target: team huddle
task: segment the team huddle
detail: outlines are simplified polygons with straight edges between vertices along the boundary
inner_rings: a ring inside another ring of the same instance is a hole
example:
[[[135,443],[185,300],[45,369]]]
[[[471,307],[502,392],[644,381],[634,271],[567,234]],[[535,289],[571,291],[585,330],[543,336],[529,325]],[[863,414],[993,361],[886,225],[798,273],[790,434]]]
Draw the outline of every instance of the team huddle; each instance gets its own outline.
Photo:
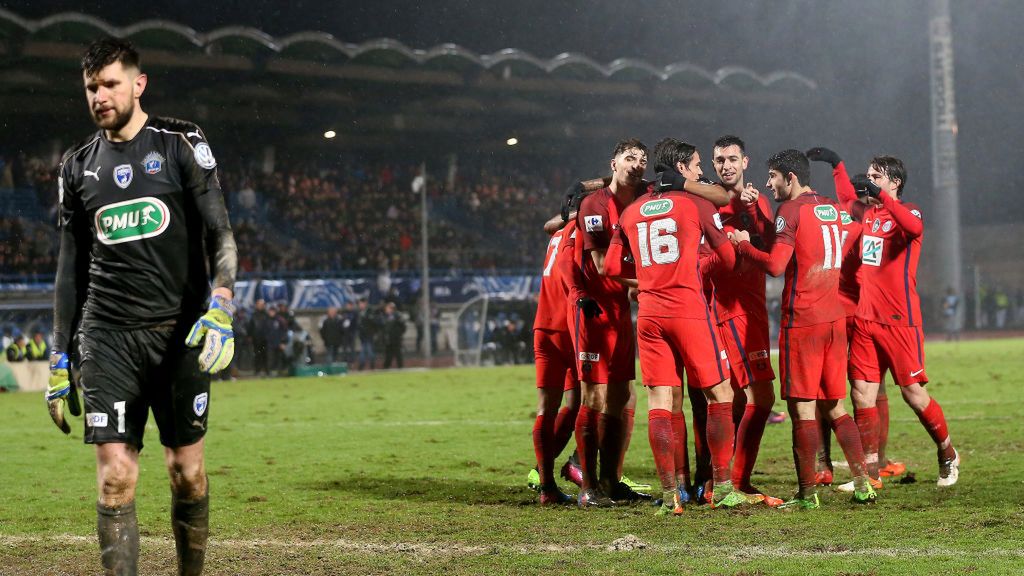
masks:
[[[561,215],[545,224],[551,237],[545,258],[534,335],[539,404],[533,435],[537,466],[530,479],[544,504],[577,502],[580,507],[602,507],[651,497],[621,473],[629,445],[637,396],[632,384],[638,350],[642,385],[648,389],[648,435],[661,490],[658,515],[679,515],[688,501],[724,508],[763,503],[771,507],[814,509],[820,506],[816,487],[833,483],[829,449],[833,432],[850,466],[852,480],[836,487],[858,503],[874,503],[886,477],[902,475],[906,466],[884,460],[889,412],[882,379],[887,371],[938,447],[938,486],[952,486],[958,479],[960,457],[952,445],[941,406],[926,392],[922,323],[915,278],[922,244],[923,220],[918,207],[901,199],[908,176],[901,160],[888,156],[873,157],[866,173],[850,177],[839,155],[826,148],[781,151],[768,159],[768,187],[779,205],[774,215],[766,198],[743,176],[749,162],[742,139],[727,135],[715,141],[712,159],[717,182],[705,179],[700,154],[694,146],[668,137],[654,147],[655,181],[644,180],[649,150],[638,140],[622,140],[613,151],[610,179],[577,183],[567,194]],[[751,476],[775,397],[766,296],[766,275],[784,276],[779,337],[779,393],[788,405],[799,489],[790,501],[772,497],[751,484]],[[810,160],[831,164],[838,203],[810,188]],[[576,499],[560,491],[554,476],[555,460],[575,435],[576,451],[561,468],[561,475],[580,486]],[[683,383],[689,388],[695,462],[691,473],[683,399]],[[855,411],[852,418],[843,407],[848,379]],[[639,306],[635,329],[631,314],[631,299]]]

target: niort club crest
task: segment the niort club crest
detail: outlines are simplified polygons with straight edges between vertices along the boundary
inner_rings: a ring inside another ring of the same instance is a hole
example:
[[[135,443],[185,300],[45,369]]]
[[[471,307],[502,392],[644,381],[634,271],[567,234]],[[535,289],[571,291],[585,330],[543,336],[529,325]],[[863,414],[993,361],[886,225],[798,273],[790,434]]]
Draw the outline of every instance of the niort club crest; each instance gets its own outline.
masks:
[[[193,404],[194,413],[198,416],[202,416],[205,412],[207,408],[208,402],[208,393],[204,392],[195,396]]]
[[[114,182],[122,189],[127,189],[131,183],[133,178],[133,170],[131,164],[123,164],[115,167],[113,171]]]

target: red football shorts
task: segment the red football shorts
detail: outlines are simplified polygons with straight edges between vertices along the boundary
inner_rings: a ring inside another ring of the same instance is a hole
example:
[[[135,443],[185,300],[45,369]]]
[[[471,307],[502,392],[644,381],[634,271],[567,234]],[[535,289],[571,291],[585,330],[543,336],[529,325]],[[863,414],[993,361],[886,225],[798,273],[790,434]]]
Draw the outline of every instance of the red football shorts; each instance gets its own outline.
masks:
[[[594,384],[625,383],[635,378],[635,365],[636,351],[633,327],[629,307],[606,306],[601,302],[602,313],[594,318],[585,318],[580,310],[576,308],[576,348],[577,370],[580,381]]]
[[[920,327],[893,326],[857,318],[850,348],[849,379],[880,383],[886,369],[891,373],[894,381],[900,386],[905,386],[915,383],[927,383],[928,379],[924,367],[923,335]]]
[[[802,327],[782,328],[779,337],[780,392],[783,399],[816,400],[844,399],[846,394],[847,343],[844,318],[831,322]]]
[[[536,379],[536,388],[555,388],[560,386],[565,390],[570,390],[578,386],[577,369],[571,337],[568,331],[555,331],[543,329],[534,329],[534,348]]]
[[[745,315],[739,315],[723,322],[719,326],[724,348],[727,354],[732,383],[741,388],[745,388],[754,382],[769,382],[775,380],[775,374],[771,364],[769,328],[767,320],[761,320]]]
[[[642,377],[644,386],[681,386],[684,369],[689,387],[705,389],[727,380],[729,373],[728,363],[721,345],[717,328],[709,319],[695,319],[640,317],[637,323],[637,335],[639,346]]]

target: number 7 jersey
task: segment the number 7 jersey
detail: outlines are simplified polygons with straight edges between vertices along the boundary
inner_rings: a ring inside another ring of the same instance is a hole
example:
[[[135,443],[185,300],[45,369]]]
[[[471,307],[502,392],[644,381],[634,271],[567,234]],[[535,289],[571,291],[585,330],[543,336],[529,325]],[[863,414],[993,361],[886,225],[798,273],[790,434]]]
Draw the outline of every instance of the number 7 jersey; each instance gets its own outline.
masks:
[[[839,284],[844,242],[848,235],[846,230],[849,220],[830,199],[815,193],[805,193],[780,205],[775,218],[776,242],[793,246],[794,251],[785,270],[785,281],[781,304],[781,327],[807,326],[831,322],[846,317],[839,295]]]

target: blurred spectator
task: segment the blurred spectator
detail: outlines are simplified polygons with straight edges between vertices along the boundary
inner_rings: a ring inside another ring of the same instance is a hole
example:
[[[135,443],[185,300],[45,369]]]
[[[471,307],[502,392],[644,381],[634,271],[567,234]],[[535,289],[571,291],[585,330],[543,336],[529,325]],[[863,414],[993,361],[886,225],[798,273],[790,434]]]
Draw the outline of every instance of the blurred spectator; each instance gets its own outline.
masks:
[[[253,367],[254,375],[258,376],[262,370],[264,375],[269,375],[270,371],[269,356],[270,358],[269,342],[272,320],[266,308],[266,303],[262,298],[255,302],[255,309],[249,323],[249,334],[251,338],[253,351]]]
[[[37,330],[33,332],[32,339],[26,344],[26,359],[30,361],[49,361],[49,347],[43,335],[42,331]]]
[[[396,361],[396,368],[403,368],[402,342],[407,326],[404,316],[398,311],[395,303],[389,301],[384,306],[382,320],[384,347],[384,361],[383,368],[387,369],[392,367],[392,361]]]
[[[285,369],[286,353],[288,334],[288,320],[278,315],[278,310],[270,306],[267,310],[267,316],[269,321],[266,338],[266,343],[268,355],[268,367],[271,374],[280,374]]]
[[[355,345],[358,327],[358,315],[353,302],[347,301],[341,315],[342,321],[341,348],[341,358],[345,363],[353,364],[355,357]]]
[[[959,340],[960,325],[958,311],[959,313],[960,299],[952,286],[948,287],[942,304],[946,335],[946,340],[949,341]]]
[[[359,358],[359,370],[369,369],[373,370],[376,358],[374,345],[374,341],[379,332],[379,323],[378,314],[376,310],[370,307],[366,299],[360,299],[358,306],[359,310],[358,315],[358,333],[360,345]]]
[[[5,349],[5,355],[8,362],[21,362],[26,360],[26,340],[24,335],[20,334],[14,337],[14,341]]]
[[[327,363],[334,363],[338,358],[338,352],[342,345],[346,328],[344,324],[344,319],[339,315],[337,307],[329,307],[325,316],[322,320],[319,327],[320,335],[323,340],[325,348]]]
[[[1008,295],[1002,287],[997,287],[994,292],[995,322],[996,329],[1005,329],[1008,312],[1010,307],[1010,303]]]

